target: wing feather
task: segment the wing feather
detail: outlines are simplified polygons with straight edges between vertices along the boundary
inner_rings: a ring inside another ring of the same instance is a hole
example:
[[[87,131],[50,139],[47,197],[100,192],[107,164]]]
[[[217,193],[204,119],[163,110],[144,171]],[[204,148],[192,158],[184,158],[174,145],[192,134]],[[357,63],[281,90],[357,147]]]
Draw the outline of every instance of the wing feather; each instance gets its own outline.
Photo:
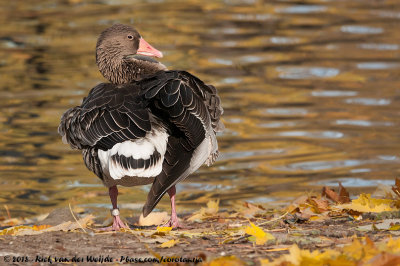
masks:
[[[222,108],[220,105],[219,97],[214,87],[205,84],[197,78],[186,72],[180,71],[165,71],[141,82],[143,97],[150,102],[149,106],[152,112],[163,118],[164,122],[169,124],[170,134],[162,172],[156,177],[154,182],[148,195],[147,201],[142,211],[145,217],[156,205],[169,188],[190,174],[188,171],[190,164],[192,155],[204,140],[206,136],[211,131],[218,131],[217,125],[222,124],[219,120],[222,113]]]
[[[68,110],[63,116],[59,128],[59,132],[68,143],[74,148],[80,149],[95,148],[105,150],[111,149],[115,144],[129,140],[134,140],[145,136],[151,129],[151,125],[148,111],[145,106],[140,100],[138,94],[140,87],[135,84],[130,84],[123,87],[118,87],[112,84],[106,84],[102,83],[93,88],[87,97],[83,100],[82,105]]]

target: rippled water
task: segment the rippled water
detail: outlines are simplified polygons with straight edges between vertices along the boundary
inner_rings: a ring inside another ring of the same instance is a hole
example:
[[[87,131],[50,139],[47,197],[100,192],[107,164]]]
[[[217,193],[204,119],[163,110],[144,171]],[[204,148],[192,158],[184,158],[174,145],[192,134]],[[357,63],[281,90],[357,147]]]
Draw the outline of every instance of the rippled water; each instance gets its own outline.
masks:
[[[382,1],[365,0],[353,1],[268,1],[244,0],[222,1],[163,1],[79,0],[11,1],[1,0],[0,5],[0,81],[0,216],[5,214],[2,204],[7,205],[13,216],[27,216],[48,211],[56,206],[71,204],[102,210],[109,207],[108,193],[95,176],[85,169],[79,152],[71,150],[62,143],[56,131],[61,114],[70,107],[78,105],[92,87],[103,80],[96,67],[94,53],[96,38],[103,29],[116,22],[134,24],[152,45],[164,52],[163,63],[171,69],[186,69],[219,88],[225,110],[224,120],[227,129],[220,137],[221,157],[214,167],[201,169],[178,187],[179,210],[195,208],[210,198],[221,198],[224,205],[237,200],[260,202],[284,201],[306,192],[341,181],[353,192],[369,191],[379,183],[390,184],[399,172],[400,37],[398,33],[400,18],[400,3],[394,0]],[[126,214],[139,213],[149,187],[122,188],[120,199]],[[165,198],[158,208],[168,207],[168,202]]]

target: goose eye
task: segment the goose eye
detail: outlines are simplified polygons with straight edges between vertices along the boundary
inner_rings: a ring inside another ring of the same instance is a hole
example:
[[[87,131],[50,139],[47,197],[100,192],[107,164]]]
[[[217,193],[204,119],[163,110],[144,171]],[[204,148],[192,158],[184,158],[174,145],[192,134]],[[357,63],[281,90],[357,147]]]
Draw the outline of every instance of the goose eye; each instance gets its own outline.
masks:
[[[128,37],[128,39],[132,40],[133,38],[133,36],[131,35],[126,36]]]

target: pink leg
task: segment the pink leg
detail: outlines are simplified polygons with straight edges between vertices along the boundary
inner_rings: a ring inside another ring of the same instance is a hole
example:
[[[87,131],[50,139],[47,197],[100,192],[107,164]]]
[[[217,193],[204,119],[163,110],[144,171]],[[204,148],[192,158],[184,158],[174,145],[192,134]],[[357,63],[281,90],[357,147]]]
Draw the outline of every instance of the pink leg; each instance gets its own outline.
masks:
[[[110,231],[118,231],[122,228],[128,228],[121,220],[119,215],[113,215],[113,222],[112,226],[104,228],[99,229],[101,230]],[[118,191],[117,187],[115,186],[113,186],[109,188],[109,194],[111,201],[113,209],[118,209],[117,203]]]
[[[175,202],[176,189],[175,186],[173,186],[167,191],[170,197],[171,205],[171,218],[169,222],[164,225],[165,226],[167,226],[177,228],[184,228],[180,224],[176,213]]]

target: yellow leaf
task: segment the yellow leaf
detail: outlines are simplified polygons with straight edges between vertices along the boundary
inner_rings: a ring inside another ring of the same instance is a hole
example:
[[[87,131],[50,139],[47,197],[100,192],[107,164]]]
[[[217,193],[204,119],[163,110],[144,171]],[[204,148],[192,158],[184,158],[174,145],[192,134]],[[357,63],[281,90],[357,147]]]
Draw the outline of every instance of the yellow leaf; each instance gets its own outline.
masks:
[[[246,265],[243,261],[234,256],[226,256],[224,257],[220,257],[213,260],[207,265],[209,266],[242,266]]]
[[[263,266],[271,265],[271,263],[269,259],[260,259],[260,265]]]
[[[219,208],[219,199],[218,199],[214,201],[212,200],[210,200],[207,204],[207,209],[206,213],[211,214],[216,214],[218,212]]]
[[[210,200],[207,204],[207,208],[202,207],[199,211],[195,212],[190,218],[187,219],[190,221],[200,221],[210,216],[212,216],[218,213],[219,209],[219,199],[214,201],[212,200]]]
[[[400,256],[396,256],[400,251],[400,238],[394,240],[390,237],[382,242],[375,244],[372,240],[365,236],[365,240],[354,238],[353,242],[349,245],[345,246],[337,251],[329,249],[321,252],[317,250],[311,252],[307,250],[300,250],[297,245],[293,245],[289,250],[289,254],[283,255],[271,262],[267,259],[260,260],[261,266],[271,265],[272,266],[306,266],[310,265],[317,266],[323,266],[327,265],[332,266],[353,266],[357,265],[376,266],[400,265]]]
[[[38,231],[46,229],[52,226],[50,225],[41,225],[37,226],[39,225],[34,225],[32,228],[33,230]]]
[[[356,238],[355,238],[352,243],[353,244],[344,247],[343,250],[344,254],[351,258],[358,261],[359,260],[368,260],[381,252],[375,247],[375,246],[373,242],[367,238],[365,244]]]
[[[384,245],[379,248],[383,251],[385,251],[395,253],[400,253],[400,238],[393,240],[391,236],[388,241]]]
[[[18,231],[27,229],[31,229],[32,228],[28,226],[24,226],[22,225],[20,226],[16,226],[4,229],[0,231],[0,235],[13,235],[17,233]]]
[[[318,215],[314,216],[310,217],[310,219],[308,220],[313,221],[320,221],[329,219],[330,218],[326,215]]]
[[[303,250],[299,249],[297,245],[293,245],[289,250],[289,254],[281,256],[280,258],[270,263],[268,260],[261,260],[261,266],[268,265],[299,265],[303,266],[311,265],[315,266],[334,265],[339,265],[343,266],[348,265],[354,265],[354,262],[350,262],[345,260],[340,260],[340,263],[334,263],[333,259],[337,258],[339,252],[332,250],[328,250],[322,253],[317,250],[311,252],[307,250]]]
[[[399,231],[400,229],[400,224],[394,224],[396,225],[392,225],[389,229],[389,230],[394,231]]]
[[[394,204],[394,200],[388,199],[379,199],[371,198],[371,194],[361,194],[358,199],[352,200],[352,202],[351,203],[338,205],[335,207],[342,209],[348,209],[353,210],[359,212],[376,212],[393,211],[397,209],[390,206]]]
[[[83,229],[84,231],[84,227],[86,227],[88,223],[92,222],[92,220],[94,216],[90,215],[88,215],[75,222],[69,221],[63,223],[55,226],[50,226],[50,227],[46,225],[37,227],[27,227],[17,231],[13,234],[22,236],[23,235],[34,235],[41,234],[45,232],[64,231],[70,231],[79,229]],[[48,228],[43,228],[46,227]],[[40,230],[37,229],[39,228]]]
[[[166,233],[171,231],[172,229],[172,227],[162,227],[158,226],[157,228],[157,232],[162,233]]]
[[[265,244],[268,240],[272,240],[276,238],[272,235],[263,231],[262,229],[251,222],[250,223],[251,226],[247,226],[245,229],[245,233],[255,237],[256,246],[257,245],[261,245]],[[250,239],[252,240],[251,237]]]
[[[168,248],[172,247],[178,243],[179,243],[179,240],[172,239],[170,240],[165,242],[160,245],[161,248]]]

